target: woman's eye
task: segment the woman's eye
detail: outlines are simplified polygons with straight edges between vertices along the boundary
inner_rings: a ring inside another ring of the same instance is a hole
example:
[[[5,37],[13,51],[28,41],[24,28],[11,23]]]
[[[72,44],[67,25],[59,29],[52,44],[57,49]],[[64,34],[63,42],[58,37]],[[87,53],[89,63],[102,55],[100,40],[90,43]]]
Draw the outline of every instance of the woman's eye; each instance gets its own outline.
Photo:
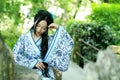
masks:
[[[37,25],[37,27],[40,27],[40,25]]]

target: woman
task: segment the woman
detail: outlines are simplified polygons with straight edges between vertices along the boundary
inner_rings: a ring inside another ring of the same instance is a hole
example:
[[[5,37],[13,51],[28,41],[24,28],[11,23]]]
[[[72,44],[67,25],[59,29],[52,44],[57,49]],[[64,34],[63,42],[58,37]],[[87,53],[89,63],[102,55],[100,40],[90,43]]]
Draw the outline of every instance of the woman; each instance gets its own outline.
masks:
[[[58,27],[58,25],[54,23],[53,22],[53,18],[51,14],[47,11],[43,10],[41,10],[35,15],[34,20],[34,24],[28,33],[24,34],[21,35],[14,47],[13,50],[15,61],[15,63],[20,65],[28,67],[28,68],[36,70],[42,77],[42,80],[46,79],[49,80],[53,80],[55,79],[54,76],[53,70],[51,66],[46,63],[43,62],[43,60],[47,52],[47,50],[48,50],[54,36],[48,36],[48,29],[56,29],[56,32],[60,30],[58,29],[63,27]]]

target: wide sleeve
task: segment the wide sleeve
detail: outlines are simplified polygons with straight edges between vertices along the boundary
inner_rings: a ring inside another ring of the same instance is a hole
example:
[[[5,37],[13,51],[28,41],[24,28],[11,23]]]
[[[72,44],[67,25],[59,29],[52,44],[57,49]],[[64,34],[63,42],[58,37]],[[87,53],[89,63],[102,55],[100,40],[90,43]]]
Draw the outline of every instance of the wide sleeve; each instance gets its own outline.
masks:
[[[55,35],[59,32],[57,31],[64,31],[64,34],[67,34],[67,37],[72,40],[71,41],[72,43],[71,44],[73,47],[74,43],[74,42],[72,38],[69,34],[65,29],[63,26],[59,26],[58,29],[57,28],[54,34],[49,36],[49,40],[48,45],[49,48],[51,44]]]
[[[14,59],[15,63],[16,64],[28,67],[29,62],[28,61],[26,57],[25,58],[24,49],[24,45],[25,47],[24,40],[25,42],[24,37],[25,35],[22,34],[17,41],[13,48]]]
[[[74,45],[73,40],[69,34],[67,32],[62,26],[59,26],[55,33],[53,38],[50,44],[47,52],[43,60],[45,63],[49,63],[47,64],[61,71],[66,71],[68,69],[70,58],[72,52],[73,46]]]

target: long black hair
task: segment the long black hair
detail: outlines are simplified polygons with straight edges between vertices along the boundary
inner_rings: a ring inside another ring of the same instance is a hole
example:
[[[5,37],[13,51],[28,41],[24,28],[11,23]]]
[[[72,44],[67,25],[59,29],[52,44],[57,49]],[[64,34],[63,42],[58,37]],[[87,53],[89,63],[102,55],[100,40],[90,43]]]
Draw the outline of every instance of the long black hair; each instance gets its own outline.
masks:
[[[53,19],[52,15],[50,15],[52,14],[45,10],[39,10],[35,16],[34,17],[34,24],[31,29],[34,29],[34,33],[36,34],[36,27],[40,21],[45,20],[46,20],[47,24],[47,28],[45,32],[41,35],[42,39],[42,41],[40,45],[41,49],[41,54],[42,60],[44,58],[48,49],[48,26],[52,23],[54,22]],[[48,70],[45,70],[44,74],[45,72],[45,74],[48,73]],[[43,64],[48,65],[46,63]]]
[[[41,55],[42,59],[43,59],[48,49],[48,27],[52,22],[53,24],[53,20],[52,16],[48,11],[44,10],[39,10],[35,16],[34,19],[34,24],[31,29],[34,29],[34,33],[36,34],[36,27],[40,21],[45,20],[47,21],[47,30],[41,35],[42,39],[42,41],[40,45],[41,45]]]

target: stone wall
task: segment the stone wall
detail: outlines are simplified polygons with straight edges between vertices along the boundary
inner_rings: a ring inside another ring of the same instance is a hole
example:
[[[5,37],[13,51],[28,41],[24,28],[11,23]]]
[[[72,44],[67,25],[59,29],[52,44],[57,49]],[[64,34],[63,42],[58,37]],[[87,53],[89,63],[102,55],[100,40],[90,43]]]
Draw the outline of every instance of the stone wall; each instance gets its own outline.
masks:
[[[13,58],[10,54],[10,51],[4,43],[2,39],[0,37],[0,80],[9,80],[7,79],[12,80],[13,80],[14,71]]]
[[[98,52],[97,60],[94,64],[94,62],[89,62],[84,66],[83,70],[83,74],[84,74],[81,78],[80,80],[120,80],[120,61],[119,59],[110,48],[105,49],[107,50],[102,50]]]

